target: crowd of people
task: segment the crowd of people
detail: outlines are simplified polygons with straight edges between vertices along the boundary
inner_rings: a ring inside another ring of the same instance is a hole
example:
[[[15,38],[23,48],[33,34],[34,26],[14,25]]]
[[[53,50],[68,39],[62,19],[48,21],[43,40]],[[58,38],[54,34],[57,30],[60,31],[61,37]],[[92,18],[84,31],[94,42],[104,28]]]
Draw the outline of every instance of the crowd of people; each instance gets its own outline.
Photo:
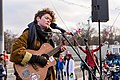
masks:
[[[109,67],[115,67],[115,69],[117,69],[115,72],[114,71],[112,71],[113,80],[119,80],[119,76],[120,76],[120,53],[119,52],[112,53],[112,51],[108,50],[106,51],[106,58],[105,59],[104,67],[106,69],[109,70]],[[118,68],[118,69],[117,68]]]
[[[115,53],[114,55],[111,51],[107,50],[106,55],[106,61],[105,61],[107,65],[108,63],[108,66],[114,66],[115,65],[120,66],[119,62],[120,60],[120,56],[119,52],[115,52]]]
[[[66,50],[66,53],[64,57],[63,58],[63,54],[60,54],[59,59],[58,58],[56,67],[57,75],[56,73],[57,77],[56,75],[57,79],[58,80],[77,80],[77,77],[75,75],[75,70],[74,72],[75,68],[75,63],[72,55],[70,51]]]

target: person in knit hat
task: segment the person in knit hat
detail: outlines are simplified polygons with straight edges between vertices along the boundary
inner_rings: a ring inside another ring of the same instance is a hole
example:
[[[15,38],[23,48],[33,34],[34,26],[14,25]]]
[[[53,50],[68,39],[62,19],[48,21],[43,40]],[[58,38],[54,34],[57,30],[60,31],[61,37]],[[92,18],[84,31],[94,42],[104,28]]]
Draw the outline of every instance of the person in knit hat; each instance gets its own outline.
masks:
[[[75,72],[74,71],[75,67],[75,63],[71,53],[69,53],[71,52],[67,50],[66,53],[65,58],[66,56],[66,59],[64,69],[64,74],[66,78],[66,80],[75,80]]]

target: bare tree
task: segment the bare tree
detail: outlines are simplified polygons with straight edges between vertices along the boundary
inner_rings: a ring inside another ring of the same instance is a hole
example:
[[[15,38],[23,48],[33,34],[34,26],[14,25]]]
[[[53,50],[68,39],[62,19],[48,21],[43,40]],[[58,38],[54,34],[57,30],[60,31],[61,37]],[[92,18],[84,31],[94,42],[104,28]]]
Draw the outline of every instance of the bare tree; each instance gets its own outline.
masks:
[[[11,48],[11,47],[17,36],[17,34],[11,34],[9,30],[6,30],[4,33],[4,50],[7,50],[5,51],[10,52]]]

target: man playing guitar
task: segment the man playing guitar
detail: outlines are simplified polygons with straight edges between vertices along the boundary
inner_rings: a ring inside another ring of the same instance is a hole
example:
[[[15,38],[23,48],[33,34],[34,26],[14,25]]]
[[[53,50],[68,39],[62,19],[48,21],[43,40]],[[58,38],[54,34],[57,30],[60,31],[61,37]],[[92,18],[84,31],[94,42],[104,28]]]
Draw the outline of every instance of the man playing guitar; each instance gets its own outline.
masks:
[[[14,43],[12,47],[10,59],[10,61],[14,63],[15,70],[16,80],[56,80],[55,78],[54,67],[53,67],[56,63],[54,59],[53,59],[51,54],[53,54],[51,50],[53,50],[54,46],[54,44],[51,38],[52,36],[52,31],[50,27],[50,24],[55,21],[55,16],[54,12],[49,9],[50,8],[46,8],[40,11],[39,11],[35,14],[34,21],[29,24],[28,23],[28,28],[24,30],[24,32],[20,36]],[[57,54],[62,51],[60,49],[57,53]],[[42,55],[45,54],[48,53],[48,55]],[[63,48],[61,49],[66,49],[64,48]],[[48,57],[51,56],[51,58]]]

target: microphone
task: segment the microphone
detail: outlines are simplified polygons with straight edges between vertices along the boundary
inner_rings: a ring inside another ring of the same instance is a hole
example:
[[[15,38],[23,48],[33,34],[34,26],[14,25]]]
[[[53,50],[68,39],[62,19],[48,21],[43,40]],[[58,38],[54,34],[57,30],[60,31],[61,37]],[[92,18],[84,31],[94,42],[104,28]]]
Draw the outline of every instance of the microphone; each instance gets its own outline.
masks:
[[[67,31],[63,29],[59,27],[58,27],[56,23],[51,23],[50,26],[52,29],[57,29],[61,31],[63,33],[65,33]]]

